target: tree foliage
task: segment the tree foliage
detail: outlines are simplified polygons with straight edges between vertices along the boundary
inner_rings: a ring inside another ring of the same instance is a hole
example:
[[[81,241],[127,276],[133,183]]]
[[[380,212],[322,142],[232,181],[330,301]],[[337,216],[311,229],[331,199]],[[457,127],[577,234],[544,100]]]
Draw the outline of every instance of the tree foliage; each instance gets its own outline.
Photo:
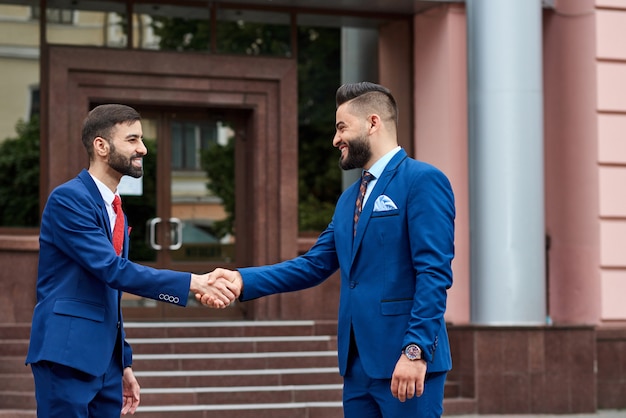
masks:
[[[338,153],[332,145],[335,121],[335,93],[340,81],[340,29],[327,28],[299,27],[298,35],[299,57],[298,55],[299,102],[298,106],[299,164],[299,230],[304,231],[308,230],[319,231],[324,229],[331,219],[337,199],[341,192],[341,171],[338,166]]]
[[[218,21],[216,27],[216,43],[217,53],[255,55],[289,56],[291,48],[289,44],[290,34],[289,26],[239,21]],[[187,51],[209,51],[211,43],[210,21],[203,19],[195,19],[172,17],[166,17],[154,16],[151,24],[154,34],[159,37],[159,49],[164,50]]]
[[[232,234],[234,232],[235,206],[235,179],[234,150],[235,142],[233,137],[230,137],[226,145],[216,143],[201,153],[201,161],[202,167],[207,173],[209,180],[206,187],[222,200],[227,217],[224,220],[216,221],[212,227],[211,233],[217,237],[222,239],[228,233]]]
[[[17,138],[8,138],[0,144],[0,225],[11,227],[37,227],[39,223],[39,178],[40,174],[39,163],[39,121],[37,117],[33,117],[27,122],[20,120],[16,125]]]

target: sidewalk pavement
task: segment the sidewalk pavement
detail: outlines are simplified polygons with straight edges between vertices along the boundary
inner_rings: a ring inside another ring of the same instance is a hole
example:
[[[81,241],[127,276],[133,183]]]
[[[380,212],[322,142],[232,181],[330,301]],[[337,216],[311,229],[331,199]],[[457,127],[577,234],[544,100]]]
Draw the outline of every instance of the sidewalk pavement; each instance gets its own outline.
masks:
[[[626,410],[601,410],[596,413],[584,414],[558,414],[560,415],[552,414],[522,414],[500,415],[481,415],[477,414],[467,415],[457,415],[450,418],[626,418]]]

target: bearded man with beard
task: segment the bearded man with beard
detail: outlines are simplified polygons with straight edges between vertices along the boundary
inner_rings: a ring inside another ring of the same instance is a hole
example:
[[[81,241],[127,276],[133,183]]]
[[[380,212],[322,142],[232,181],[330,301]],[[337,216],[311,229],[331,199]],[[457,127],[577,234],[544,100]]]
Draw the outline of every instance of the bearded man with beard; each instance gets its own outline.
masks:
[[[30,343],[26,363],[31,365],[35,384],[38,417],[73,418],[107,418],[135,412],[140,401],[140,388],[132,370],[132,349],[126,341],[121,308],[121,294],[125,292],[182,306],[187,304],[189,292],[211,295],[216,298],[215,307],[224,307],[239,295],[239,289],[224,280],[208,284],[208,275],[154,269],[128,261],[128,227],[124,214],[113,206],[119,199],[117,188],[123,174],[138,178],[143,175],[142,160],[146,153],[139,112],[125,105],[109,104],[95,107],[84,120],[82,140],[89,158],[89,168],[80,172],[77,177],[55,188],[50,195],[42,215],[37,286],[37,302],[33,314]]]
[[[373,83],[363,82],[343,85],[336,91],[336,131],[332,144],[341,152],[339,163],[342,169],[362,168],[362,178],[344,191],[339,199],[331,222],[312,248],[302,256],[270,266],[241,268],[237,271],[217,269],[211,273],[211,280],[225,278],[236,283],[241,290],[240,300],[248,300],[276,293],[301,290],[321,283],[339,269],[341,276],[337,337],[339,372],[344,377],[343,404],[345,418],[431,418],[442,416],[445,379],[452,363],[444,316],[448,290],[452,284],[451,264],[454,254],[454,225],[455,211],[453,193],[447,177],[432,165],[410,158],[398,144],[397,132],[398,112],[395,99],[387,88]],[[211,305],[215,297],[207,295],[200,298],[203,304]]]

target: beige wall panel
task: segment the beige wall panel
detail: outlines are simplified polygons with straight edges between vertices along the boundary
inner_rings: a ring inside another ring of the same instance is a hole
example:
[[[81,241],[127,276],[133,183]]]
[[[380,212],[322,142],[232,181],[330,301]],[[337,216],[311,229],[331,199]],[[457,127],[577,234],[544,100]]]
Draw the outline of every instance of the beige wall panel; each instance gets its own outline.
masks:
[[[613,270],[602,272],[601,276],[602,286],[602,320],[626,320],[626,303],[624,303],[624,295],[626,295],[626,270]]]
[[[608,63],[599,63],[597,67],[598,81],[598,110],[603,111],[609,111],[626,112],[626,63]]]
[[[600,251],[600,259],[602,267],[622,267],[626,268],[626,220],[602,220],[600,227],[601,242]]]
[[[0,23],[0,41],[3,46],[39,46],[39,27],[38,23],[33,21],[27,22],[9,21]]]
[[[30,6],[1,5],[0,6],[0,15],[4,19],[29,20],[31,16],[31,10]]]
[[[626,0],[596,0],[596,6],[598,7],[602,7],[621,8],[626,9]],[[566,1],[571,1],[569,0],[564,0]]]
[[[598,116],[598,157],[600,163],[621,164],[626,164],[626,114],[622,115],[610,114],[602,114]]]
[[[598,58],[607,59],[626,59],[626,42],[623,41],[626,39],[626,11],[604,10],[600,10],[596,12],[597,26],[597,34],[596,41]]]
[[[3,74],[10,74],[5,77],[0,77],[0,95],[4,98],[10,98],[10,100],[5,99],[0,101],[0,142],[7,138],[16,136],[15,127],[18,120],[24,120],[28,118],[30,106],[30,86],[35,86],[39,84],[39,65],[37,60],[15,59],[0,59],[0,67]]]
[[[600,215],[603,217],[621,217],[626,218],[626,195],[623,191],[626,184],[626,167],[600,167],[599,173],[600,189]],[[626,251],[623,256],[626,258]]]

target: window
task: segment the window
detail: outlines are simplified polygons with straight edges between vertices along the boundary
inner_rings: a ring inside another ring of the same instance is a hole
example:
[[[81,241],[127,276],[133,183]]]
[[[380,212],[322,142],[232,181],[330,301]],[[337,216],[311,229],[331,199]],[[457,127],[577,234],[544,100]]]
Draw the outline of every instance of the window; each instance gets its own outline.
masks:
[[[66,24],[70,25],[74,23],[74,11],[67,9],[61,9],[47,8],[46,13],[46,21],[49,23]],[[33,20],[38,20],[41,15],[40,8],[37,6],[33,6],[31,14]]]
[[[30,107],[29,118],[33,118],[35,116],[39,116],[40,112],[40,90],[39,86],[35,86],[37,87],[31,87],[30,92]]]
[[[213,123],[177,122],[172,122],[172,149],[171,162],[173,170],[192,171],[197,171],[202,170],[201,163],[200,152],[207,149],[213,144],[217,143],[217,125]]]

